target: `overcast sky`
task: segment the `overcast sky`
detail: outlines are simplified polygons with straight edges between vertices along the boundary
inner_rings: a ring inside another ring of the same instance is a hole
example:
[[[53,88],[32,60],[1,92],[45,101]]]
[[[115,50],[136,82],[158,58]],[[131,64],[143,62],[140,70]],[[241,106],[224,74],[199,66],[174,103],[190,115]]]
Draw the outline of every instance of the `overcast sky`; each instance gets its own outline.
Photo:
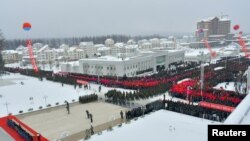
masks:
[[[236,24],[240,24],[242,32],[249,32],[250,19],[248,14],[250,13],[250,0],[0,0],[0,27],[6,39],[21,38],[25,38],[28,36],[32,38],[69,37],[76,36],[87,36],[111,34],[142,35],[155,34],[160,34],[165,35],[171,33],[194,33],[197,20],[213,16],[221,16],[222,13],[227,14],[232,21],[232,25]],[[27,34],[22,29],[22,24],[27,21],[30,22],[33,26],[31,31]]]

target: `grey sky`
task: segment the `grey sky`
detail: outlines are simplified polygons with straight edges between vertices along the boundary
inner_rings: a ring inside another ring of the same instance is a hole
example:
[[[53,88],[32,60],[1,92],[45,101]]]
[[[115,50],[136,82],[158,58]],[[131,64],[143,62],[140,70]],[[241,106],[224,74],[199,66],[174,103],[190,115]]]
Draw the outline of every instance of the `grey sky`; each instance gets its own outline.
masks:
[[[249,32],[250,19],[247,15],[250,11],[249,7],[250,3],[250,0],[0,0],[0,28],[4,34],[5,38],[9,39],[18,38],[26,38],[27,34],[22,29],[23,22],[28,21],[32,23],[33,28],[28,34],[29,37],[34,38],[61,37],[86,36],[112,34],[142,35],[147,34],[157,34],[180,33],[188,32],[193,34],[196,26],[196,21],[203,18],[213,16],[219,16],[222,14],[228,14],[232,21],[232,25],[236,24],[240,24],[242,32]]]

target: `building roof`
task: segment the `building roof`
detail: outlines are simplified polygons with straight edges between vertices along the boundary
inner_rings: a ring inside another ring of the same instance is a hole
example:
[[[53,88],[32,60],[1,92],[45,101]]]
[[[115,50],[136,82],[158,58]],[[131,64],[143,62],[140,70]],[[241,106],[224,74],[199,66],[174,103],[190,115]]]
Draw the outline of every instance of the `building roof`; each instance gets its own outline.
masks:
[[[3,49],[2,54],[9,54],[20,53],[18,51],[12,50],[4,50]]]
[[[44,45],[43,47],[38,50],[38,52],[42,52],[43,51],[49,47],[48,45]]]
[[[214,16],[216,17],[210,17],[199,20],[198,22],[207,22],[211,21],[216,18],[218,18],[219,21],[229,21],[231,20],[227,18],[229,17],[221,17],[221,18]]]
[[[131,123],[127,124],[124,124],[120,127],[115,127],[112,132],[103,131],[101,135],[96,134],[91,137],[91,141],[109,141],[107,140],[114,141],[140,141],[138,140],[147,141],[154,141],[152,140],[160,141],[164,140],[177,141],[207,141],[207,125],[210,124],[218,124],[218,123],[204,119],[178,113],[165,110],[161,110],[152,113],[143,117],[139,117],[137,121],[131,120]]]

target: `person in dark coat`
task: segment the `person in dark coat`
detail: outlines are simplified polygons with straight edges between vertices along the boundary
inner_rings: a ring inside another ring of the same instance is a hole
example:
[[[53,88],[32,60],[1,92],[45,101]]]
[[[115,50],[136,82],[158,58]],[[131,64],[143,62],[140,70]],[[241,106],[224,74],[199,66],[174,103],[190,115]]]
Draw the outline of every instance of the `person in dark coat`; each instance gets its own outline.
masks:
[[[94,133],[93,127],[92,124],[90,130],[92,136]]]
[[[123,113],[121,109],[120,116],[121,114],[121,119],[123,119]]]
[[[66,102],[66,108],[68,112],[69,115],[70,113],[69,105],[68,101],[64,101]]]
[[[90,113],[89,115],[91,123],[93,123],[93,115]]]
[[[87,109],[86,111],[87,117],[89,120],[90,116],[89,111]]]

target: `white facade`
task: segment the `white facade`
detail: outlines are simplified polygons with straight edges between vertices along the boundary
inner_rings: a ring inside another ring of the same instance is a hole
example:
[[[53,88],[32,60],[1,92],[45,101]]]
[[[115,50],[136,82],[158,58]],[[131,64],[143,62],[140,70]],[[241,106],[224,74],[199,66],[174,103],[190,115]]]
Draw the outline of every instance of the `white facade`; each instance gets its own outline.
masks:
[[[68,55],[69,61],[73,61],[85,58],[85,54],[84,50],[77,47],[70,47],[70,49],[68,51]]]
[[[157,68],[160,66],[164,66],[165,69],[168,68],[168,65],[174,62],[177,62],[184,61],[184,51],[170,50],[154,50],[150,51],[142,52],[135,56],[131,57],[124,58],[120,58],[109,56],[105,56],[97,58],[88,58],[79,60],[79,63],[78,70],[76,65],[72,65],[67,63],[62,63],[61,66],[61,70],[64,72],[71,72],[91,75],[108,76],[117,76],[121,77],[125,75],[129,77],[131,77],[146,73],[153,73],[157,72]],[[73,71],[76,70],[78,71]]]
[[[105,41],[105,45],[108,47],[113,47],[115,43],[114,40],[109,38],[110,39],[106,39]]]
[[[185,56],[184,61],[187,62],[198,62],[196,63],[201,62],[209,62],[211,61],[211,57],[210,53],[197,52],[197,51],[195,52],[185,53]]]
[[[4,63],[12,63],[20,61],[22,56],[21,52],[20,52],[13,50],[5,50],[1,52],[2,55],[2,59],[6,62]]]
[[[92,57],[96,55],[97,53],[97,51],[98,47],[96,46],[94,46],[93,42],[81,42],[79,45],[80,48],[83,49],[84,53],[85,53],[85,57]]]
[[[98,51],[98,54],[99,52],[101,56],[109,56],[110,54],[110,47],[108,47],[102,46],[104,47],[99,47],[97,51]]]
[[[152,45],[152,48],[155,48],[160,47],[160,40],[158,38],[154,38],[149,40]]]

